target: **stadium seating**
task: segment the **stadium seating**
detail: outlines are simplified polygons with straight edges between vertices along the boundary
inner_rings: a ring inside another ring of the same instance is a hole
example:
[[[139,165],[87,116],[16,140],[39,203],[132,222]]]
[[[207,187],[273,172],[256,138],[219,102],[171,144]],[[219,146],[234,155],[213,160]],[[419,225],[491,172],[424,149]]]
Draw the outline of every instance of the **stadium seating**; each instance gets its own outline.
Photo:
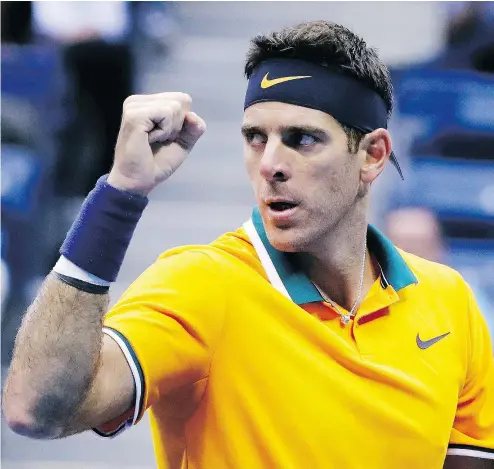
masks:
[[[399,118],[400,122],[408,122],[407,128],[413,129],[412,144],[408,150],[412,172],[412,194],[408,194],[409,202],[418,205],[426,206],[435,211],[441,223],[450,251],[450,263],[457,269],[470,275],[474,273],[484,289],[494,297],[494,76],[466,71],[435,70],[428,67],[393,71]]]

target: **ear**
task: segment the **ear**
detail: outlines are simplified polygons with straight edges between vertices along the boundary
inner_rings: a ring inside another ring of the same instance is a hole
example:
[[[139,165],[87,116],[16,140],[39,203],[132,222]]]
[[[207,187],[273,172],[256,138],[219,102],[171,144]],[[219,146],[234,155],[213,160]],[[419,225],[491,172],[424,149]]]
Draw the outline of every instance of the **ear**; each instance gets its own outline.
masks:
[[[366,134],[361,141],[359,151],[364,151],[364,161],[361,170],[361,180],[363,183],[370,184],[376,179],[383,170],[387,162],[388,162],[392,146],[391,137],[389,133],[386,129],[381,128],[373,131],[373,132]]]

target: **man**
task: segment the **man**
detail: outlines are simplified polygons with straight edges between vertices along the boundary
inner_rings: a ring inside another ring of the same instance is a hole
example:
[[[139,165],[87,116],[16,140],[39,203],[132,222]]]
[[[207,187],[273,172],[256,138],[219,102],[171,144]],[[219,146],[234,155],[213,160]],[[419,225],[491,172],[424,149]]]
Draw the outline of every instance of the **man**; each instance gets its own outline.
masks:
[[[191,98],[179,93],[131,97],[125,102],[112,171],[90,194],[61,249],[62,256],[28,312],[20,332],[4,395],[4,410],[9,426],[19,433],[41,438],[57,438],[93,428],[109,436],[138,421],[149,408],[158,467],[269,469],[276,468],[367,469],[492,467],[494,448],[494,373],[489,335],[468,286],[455,271],[399,252],[383,235],[365,222],[370,188],[391,156],[391,139],[385,127],[393,104],[388,71],[365,42],[344,27],[318,20],[254,39],[246,61],[247,88],[243,128],[246,167],[259,205],[244,227],[205,246],[180,247],[164,253],[126,292],[100,325],[108,303],[107,288],[116,276],[131,234],[147,202],[146,195],[176,170],[206,128],[204,122],[190,110]]]

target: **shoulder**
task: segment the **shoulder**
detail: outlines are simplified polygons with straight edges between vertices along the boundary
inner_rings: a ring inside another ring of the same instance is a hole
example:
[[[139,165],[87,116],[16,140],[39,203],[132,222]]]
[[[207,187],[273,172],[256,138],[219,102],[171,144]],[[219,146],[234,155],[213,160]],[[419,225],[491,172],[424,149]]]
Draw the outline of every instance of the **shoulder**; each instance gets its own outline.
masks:
[[[167,250],[160,254],[158,258],[134,280],[121,296],[113,308],[109,317],[123,311],[142,311],[150,308],[155,311],[180,312],[202,310],[211,314],[223,308],[227,295],[225,268],[222,269],[218,254],[208,245],[184,245]]]
[[[161,253],[155,263],[150,267],[157,273],[159,277],[172,275],[175,277],[184,275],[189,277],[195,275],[216,274],[233,273],[237,270],[246,268],[262,274],[264,271],[255,250],[243,229],[234,230],[223,234],[209,244],[199,245],[186,245],[174,247]]]
[[[417,283],[414,288],[406,291],[406,297],[414,307],[433,312],[436,316],[455,323],[462,328],[468,325],[473,307],[475,307],[475,299],[470,286],[458,271],[446,265],[430,261],[408,253],[401,251],[400,252],[417,279]]]
[[[159,256],[158,261],[162,261],[179,263],[190,269],[195,269],[203,267],[209,263],[213,263],[222,270],[226,269],[247,268],[253,269],[262,274],[264,271],[255,249],[249,239],[243,228],[241,228],[235,231],[227,232],[223,234],[209,244],[205,245],[193,245],[181,246],[165,251]]]
[[[406,252],[399,249],[400,253],[418,280],[418,285],[424,288],[437,292],[445,292],[452,293],[456,296],[465,296],[468,294],[469,286],[460,273],[456,270],[446,265],[436,262],[430,261],[412,254]]]

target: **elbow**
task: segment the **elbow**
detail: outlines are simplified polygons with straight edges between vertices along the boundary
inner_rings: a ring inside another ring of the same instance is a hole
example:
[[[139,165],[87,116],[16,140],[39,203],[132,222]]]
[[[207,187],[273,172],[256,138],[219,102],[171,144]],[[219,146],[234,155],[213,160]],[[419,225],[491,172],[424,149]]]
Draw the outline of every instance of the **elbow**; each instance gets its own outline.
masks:
[[[37,383],[11,375],[7,377],[3,395],[2,409],[5,422],[12,431],[20,435],[35,439],[55,439],[65,436],[67,427],[72,420],[79,401],[77,393],[71,393],[57,384],[53,385],[45,382]]]
[[[60,437],[63,433],[63,429],[52,425],[45,422],[41,422],[33,416],[30,412],[23,410],[23,406],[21,402],[10,402],[8,401],[3,403],[3,409],[4,419],[10,429],[19,435],[34,439],[54,439]]]

